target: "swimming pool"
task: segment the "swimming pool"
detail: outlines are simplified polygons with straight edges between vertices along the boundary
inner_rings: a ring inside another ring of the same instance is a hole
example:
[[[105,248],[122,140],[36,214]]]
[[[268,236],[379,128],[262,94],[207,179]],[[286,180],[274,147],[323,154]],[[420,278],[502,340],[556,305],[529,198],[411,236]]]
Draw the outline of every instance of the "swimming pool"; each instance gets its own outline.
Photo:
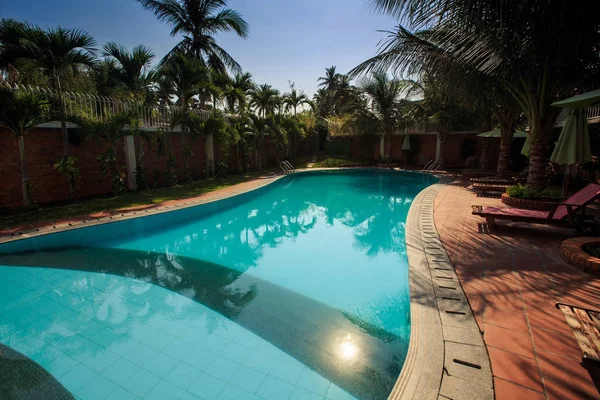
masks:
[[[413,198],[436,178],[417,173],[368,170],[301,173],[236,197],[182,210],[7,243],[0,248],[0,342],[35,361],[74,396],[84,399],[120,398],[281,399],[382,399],[388,396],[400,372],[407,352],[410,333],[408,270],[403,226]]]

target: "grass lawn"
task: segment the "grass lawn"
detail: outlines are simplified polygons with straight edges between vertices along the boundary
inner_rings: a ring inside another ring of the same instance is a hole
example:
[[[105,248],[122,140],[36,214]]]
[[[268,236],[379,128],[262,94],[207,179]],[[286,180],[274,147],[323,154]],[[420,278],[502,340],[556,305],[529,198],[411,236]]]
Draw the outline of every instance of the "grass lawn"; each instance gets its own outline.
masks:
[[[65,205],[41,207],[32,211],[16,210],[11,210],[0,214],[0,228],[7,228],[12,226],[49,220],[55,220],[66,219],[98,212],[138,206],[155,204],[170,200],[181,199],[193,197],[212,191],[220,189],[257,178],[268,173],[269,171],[256,171],[241,175],[235,175],[190,183],[170,188],[161,188],[152,190],[129,192],[119,196],[107,198],[99,198],[79,201]]]
[[[344,157],[318,156],[314,164],[312,161],[312,157],[303,157],[299,158],[296,162],[295,168],[299,169],[304,168],[332,168],[339,167],[347,165],[355,165],[359,164],[366,165],[370,165],[374,162]]]

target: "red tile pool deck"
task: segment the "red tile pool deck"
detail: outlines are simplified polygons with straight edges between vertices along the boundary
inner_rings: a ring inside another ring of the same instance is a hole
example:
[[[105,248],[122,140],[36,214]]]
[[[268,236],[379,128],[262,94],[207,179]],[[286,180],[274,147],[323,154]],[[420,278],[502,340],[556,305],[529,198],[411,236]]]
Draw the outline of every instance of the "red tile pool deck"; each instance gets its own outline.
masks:
[[[484,338],[489,353],[494,381],[496,399],[599,399],[600,395],[593,381],[600,375],[597,371],[588,370],[581,365],[581,351],[561,312],[555,308],[555,303],[560,302],[600,310],[600,279],[571,267],[560,258],[560,242],[573,235],[573,231],[556,229],[540,226],[501,226],[490,233],[480,231],[478,225],[484,219],[471,215],[471,205],[487,205],[502,206],[499,199],[478,198],[473,192],[459,185],[448,185],[438,194],[435,204],[435,222],[443,244],[455,268]]]

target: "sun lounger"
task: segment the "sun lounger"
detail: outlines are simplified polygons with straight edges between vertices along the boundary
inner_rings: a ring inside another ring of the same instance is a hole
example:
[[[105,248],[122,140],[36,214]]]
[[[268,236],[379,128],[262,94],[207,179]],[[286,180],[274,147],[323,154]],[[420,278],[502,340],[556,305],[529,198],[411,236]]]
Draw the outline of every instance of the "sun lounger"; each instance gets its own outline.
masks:
[[[530,210],[506,207],[480,206],[473,206],[473,214],[480,216],[486,219],[488,225],[493,226],[497,219],[502,219],[517,222],[558,225],[569,225],[574,227],[578,227],[586,220],[585,211],[586,206],[600,197],[600,185],[596,184],[590,184],[572,196],[562,203],[550,203],[553,208],[549,211],[544,211]]]

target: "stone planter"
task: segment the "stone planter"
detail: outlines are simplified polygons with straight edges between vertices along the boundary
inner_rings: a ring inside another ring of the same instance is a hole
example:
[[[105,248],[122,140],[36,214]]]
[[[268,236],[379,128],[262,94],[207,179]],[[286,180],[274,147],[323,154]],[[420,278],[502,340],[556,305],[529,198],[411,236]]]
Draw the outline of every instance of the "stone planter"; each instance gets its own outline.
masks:
[[[531,210],[550,211],[552,208],[552,206],[547,204],[543,201],[539,200],[510,197],[507,193],[503,193],[501,199],[502,203],[515,208],[526,209]]]
[[[600,243],[600,238],[588,237],[580,237],[576,238],[568,239],[561,243],[561,255],[564,261],[570,265],[585,272],[596,275],[600,275],[600,258],[595,257],[585,252],[582,248],[584,245],[592,243]]]

